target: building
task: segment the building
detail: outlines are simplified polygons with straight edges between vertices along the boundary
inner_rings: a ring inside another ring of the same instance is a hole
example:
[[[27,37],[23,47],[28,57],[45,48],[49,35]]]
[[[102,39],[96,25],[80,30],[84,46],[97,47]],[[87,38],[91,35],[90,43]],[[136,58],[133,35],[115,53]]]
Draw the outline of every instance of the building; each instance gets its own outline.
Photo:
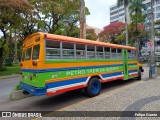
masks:
[[[117,7],[117,4],[113,4],[115,5],[110,6],[110,23],[115,22],[122,21],[120,22],[125,22],[125,15],[124,6]],[[160,20],[160,0],[155,0],[153,8],[154,8],[154,17],[155,21],[158,20]],[[150,10],[151,8],[151,0],[146,0],[142,3],[146,4],[147,8],[147,10]],[[128,23],[130,23],[130,19],[129,10],[127,10],[127,18],[129,19]]]
[[[125,22],[125,13],[124,6],[117,7],[117,4],[113,4],[115,5],[110,6],[110,23],[115,22]],[[155,0],[153,4],[153,8],[154,10],[153,9],[154,15],[154,21],[160,20],[160,0]],[[150,11],[151,9],[151,0],[146,0],[142,3],[146,4],[147,8],[147,11]],[[157,46],[160,46],[160,37],[156,36],[155,39],[155,40],[157,44]],[[127,23],[128,23],[132,22],[130,20],[130,14],[128,9],[127,12],[127,19],[128,19]],[[150,21],[145,21],[148,22]],[[155,27],[156,29],[156,26]]]

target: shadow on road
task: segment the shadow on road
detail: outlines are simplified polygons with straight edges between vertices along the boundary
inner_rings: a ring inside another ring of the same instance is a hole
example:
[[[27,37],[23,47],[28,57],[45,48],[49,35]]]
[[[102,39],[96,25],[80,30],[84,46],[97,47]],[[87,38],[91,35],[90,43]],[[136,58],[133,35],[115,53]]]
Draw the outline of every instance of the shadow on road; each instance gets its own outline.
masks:
[[[83,90],[77,90],[73,91],[67,92],[64,93],[51,96],[40,97],[40,99],[36,98],[38,99],[32,103],[35,106],[42,108],[46,108],[43,110],[57,110],[66,106],[68,106],[79,102],[85,100],[89,98],[89,97],[84,94],[85,93],[81,91]],[[102,84],[102,87],[101,94],[106,92],[111,91],[115,89],[119,89],[117,88],[122,87],[126,85],[131,84],[135,82],[139,82],[138,81],[133,79],[131,80],[125,81],[119,80],[106,83]]]

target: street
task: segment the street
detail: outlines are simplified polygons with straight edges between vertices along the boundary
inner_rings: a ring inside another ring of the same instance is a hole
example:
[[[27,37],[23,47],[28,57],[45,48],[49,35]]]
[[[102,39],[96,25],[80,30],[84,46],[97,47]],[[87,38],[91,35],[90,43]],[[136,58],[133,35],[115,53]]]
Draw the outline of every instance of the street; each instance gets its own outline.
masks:
[[[4,110],[9,111],[51,111],[58,110],[65,107],[79,102],[84,100],[89,99],[82,91],[78,91],[78,90],[60,94],[51,96],[50,97],[46,96],[34,96],[19,100],[7,101],[8,95],[9,97],[10,92],[19,81],[20,78],[14,78],[10,79],[0,80],[0,90],[5,92],[0,94],[1,95],[0,97],[1,103],[0,101],[1,108],[0,106],[0,111]],[[136,83],[140,82],[136,80],[129,80],[127,81],[115,81],[107,83],[102,85],[102,89],[101,94],[106,93],[112,93],[112,91],[117,90],[126,86]],[[148,67],[144,67],[145,71],[143,75],[143,80],[147,78],[148,76]]]
[[[19,82],[20,81],[20,77],[14,77],[16,78],[12,78],[0,80],[0,92],[1,90],[0,95],[0,103],[4,101],[10,100],[9,99],[9,95],[11,92]]]

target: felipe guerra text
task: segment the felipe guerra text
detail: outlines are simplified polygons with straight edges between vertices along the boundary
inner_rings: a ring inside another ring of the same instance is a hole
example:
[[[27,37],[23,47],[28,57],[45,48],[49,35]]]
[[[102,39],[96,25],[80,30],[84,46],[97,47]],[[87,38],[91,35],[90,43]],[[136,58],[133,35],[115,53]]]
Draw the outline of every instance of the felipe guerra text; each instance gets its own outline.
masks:
[[[157,117],[158,115],[157,114],[149,113],[135,113],[135,117]]]

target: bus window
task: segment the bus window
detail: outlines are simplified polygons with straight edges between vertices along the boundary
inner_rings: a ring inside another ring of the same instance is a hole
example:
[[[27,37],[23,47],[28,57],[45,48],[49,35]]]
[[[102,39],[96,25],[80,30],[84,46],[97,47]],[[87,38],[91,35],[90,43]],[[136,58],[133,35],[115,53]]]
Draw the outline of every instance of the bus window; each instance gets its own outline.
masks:
[[[88,45],[87,48],[87,58],[95,58],[95,46],[92,46]]]
[[[111,59],[111,55],[110,50],[111,48],[106,47],[105,50],[105,58],[107,59]]]
[[[135,50],[128,50],[128,58],[131,59],[136,59],[137,58],[136,55],[137,57],[136,52]]]
[[[122,49],[117,49],[117,57],[118,59],[122,59]]]
[[[111,50],[112,59],[117,59],[116,50],[117,49],[113,48]]]
[[[74,44],[72,43],[63,42],[62,45],[62,51],[63,49],[62,55],[63,57],[61,58],[66,59],[74,59]]]
[[[33,50],[32,59],[34,60],[39,59],[40,46],[39,44],[35,46],[34,45]]]
[[[103,47],[99,46],[97,46],[97,52],[96,53],[97,59],[103,59]]]
[[[50,60],[55,59],[60,59],[60,43],[61,42],[57,41],[46,40],[46,59]]]
[[[85,45],[83,44],[76,44],[76,59],[85,59],[86,57]]]
[[[31,58],[31,54],[32,48],[28,48],[26,51],[26,55],[25,60],[30,60]]]

